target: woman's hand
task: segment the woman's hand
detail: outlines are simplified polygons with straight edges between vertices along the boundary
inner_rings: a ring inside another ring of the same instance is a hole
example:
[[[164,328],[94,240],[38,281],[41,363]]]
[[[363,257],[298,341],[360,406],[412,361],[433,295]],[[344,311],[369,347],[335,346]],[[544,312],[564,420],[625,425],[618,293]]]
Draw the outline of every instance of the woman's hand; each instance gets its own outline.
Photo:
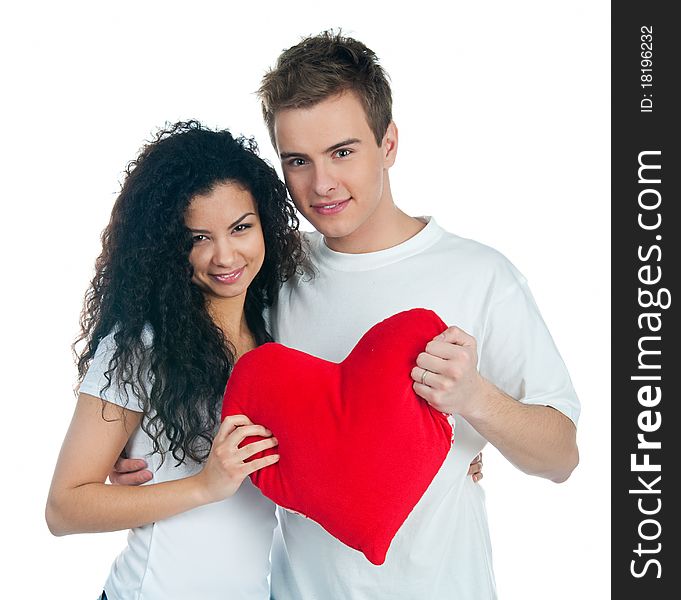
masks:
[[[252,456],[277,445],[278,441],[266,427],[253,424],[245,415],[232,415],[224,419],[213,441],[211,451],[201,472],[195,476],[201,487],[205,503],[220,501],[233,495],[247,476],[258,470],[275,463],[280,459],[278,453],[246,462]],[[254,436],[267,438],[238,447],[245,439]]]
[[[483,478],[482,468],[483,464],[482,459],[482,451],[471,461],[467,474],[472,476],[473,481],[477,483],[479,481]]]

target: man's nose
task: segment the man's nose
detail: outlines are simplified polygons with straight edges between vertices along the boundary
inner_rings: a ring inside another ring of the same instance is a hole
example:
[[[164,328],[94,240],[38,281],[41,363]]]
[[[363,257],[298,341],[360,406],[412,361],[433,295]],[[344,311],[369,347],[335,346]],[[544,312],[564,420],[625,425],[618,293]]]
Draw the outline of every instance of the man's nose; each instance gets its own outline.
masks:
[[[317,195],[322,196],[326,196],[338,187],[337,181],[332,169],[323,161],[316,165],[315,164],[314,178],[315,176],[314,184],[314,188]]]

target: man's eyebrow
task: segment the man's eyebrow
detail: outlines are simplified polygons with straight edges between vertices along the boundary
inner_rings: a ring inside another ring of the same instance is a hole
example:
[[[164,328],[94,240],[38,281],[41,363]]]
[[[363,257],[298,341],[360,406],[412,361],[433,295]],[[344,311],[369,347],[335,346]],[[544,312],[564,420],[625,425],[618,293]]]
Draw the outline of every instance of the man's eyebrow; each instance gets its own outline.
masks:
[[[333,145],[324,150],[324,153],[329,153],[334,151],[344,146],[355,144],[360,144],[361,140],[357,138],[349,138]],[[279,155],[281,160],[293,157],[298,157],[300,158],[309,159],[309,155],[299,152],[283,152]]]
[[[242,222],[245,218],[252,215],[255,216],[255,213],[249,212],[244,214],[238,219],[227,227],[232,228],[236,226]],[[193,233],[206,234],[211,232],[205,229],[189,228],[189,230]]]
[[[325,154],[326,153],[332,152],[344,146],[361,143],[361,140],[357,138],[350,138],[343,141],[333,145],[325,150]]]
[[[296,157],[300,158],[309,159],[309,155],[299,152],[282,152],[279,156],[281,160],[288,159],[286,158]]]

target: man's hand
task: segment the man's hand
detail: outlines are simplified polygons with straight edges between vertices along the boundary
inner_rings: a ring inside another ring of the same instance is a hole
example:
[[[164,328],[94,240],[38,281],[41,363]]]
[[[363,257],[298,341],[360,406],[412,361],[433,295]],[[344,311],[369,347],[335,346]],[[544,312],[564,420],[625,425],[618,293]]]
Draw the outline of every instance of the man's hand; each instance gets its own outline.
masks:
[[[147,463],[142,459],[133,459],[120,455],[108,477],[111,483],[117,485],[139,485],[151,480],[153,476],[151,472],[147,468]]]
[[[546,478],[558,483],[566,481],[579,461],[575,424],[567,416],[551,406],[522,402],[510,396],[480,375],[477,369],[478,354],[476,340],[458,327],[450,327],[431,341],[417,358],[417,365],[411,371],[414,391],[434,408],[444,413],[461,415],[483,437],[493,445],[515,466],[526,473]]]
[[[482,398],[486,382],[477,369],[477,347],[476,340],[460,328],[452,326],[429,342],[424,351],[417,358],[417,366],[412,369],[411,375],[415,392],[436,409],[444,413],[451,414],[455,413],[467,417],[474,409],[478,401]]]

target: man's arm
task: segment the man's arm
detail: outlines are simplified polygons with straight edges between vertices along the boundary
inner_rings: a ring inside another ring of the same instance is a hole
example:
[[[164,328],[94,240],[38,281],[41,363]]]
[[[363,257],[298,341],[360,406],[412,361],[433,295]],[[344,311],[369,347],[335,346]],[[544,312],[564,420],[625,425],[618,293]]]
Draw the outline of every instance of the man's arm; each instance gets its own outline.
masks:
[[[477,369],[477,347],[475,339],[457,327],[451,327],[429,343],[417,359],[417,365],[412,371],[415,391],[440,412],[461,415],[514,465],[525,473],[546,478],[558,483],[567,480],[579,461],[576,439],[576,427],[568,417],[548,406],[524,404],[504,393],[480,375]]]
[[[153,474],[147,468],[147,463],[142,459],[127,458],[121,455],[116,462],[113,470],[109,473],[108,478],[112,484],[121,485],[139,485],[151,479]],[[483,469],[482,451],[471,461],[467,474],[470,475],[475,483],[479,482],[483,477],[482,467]]]

